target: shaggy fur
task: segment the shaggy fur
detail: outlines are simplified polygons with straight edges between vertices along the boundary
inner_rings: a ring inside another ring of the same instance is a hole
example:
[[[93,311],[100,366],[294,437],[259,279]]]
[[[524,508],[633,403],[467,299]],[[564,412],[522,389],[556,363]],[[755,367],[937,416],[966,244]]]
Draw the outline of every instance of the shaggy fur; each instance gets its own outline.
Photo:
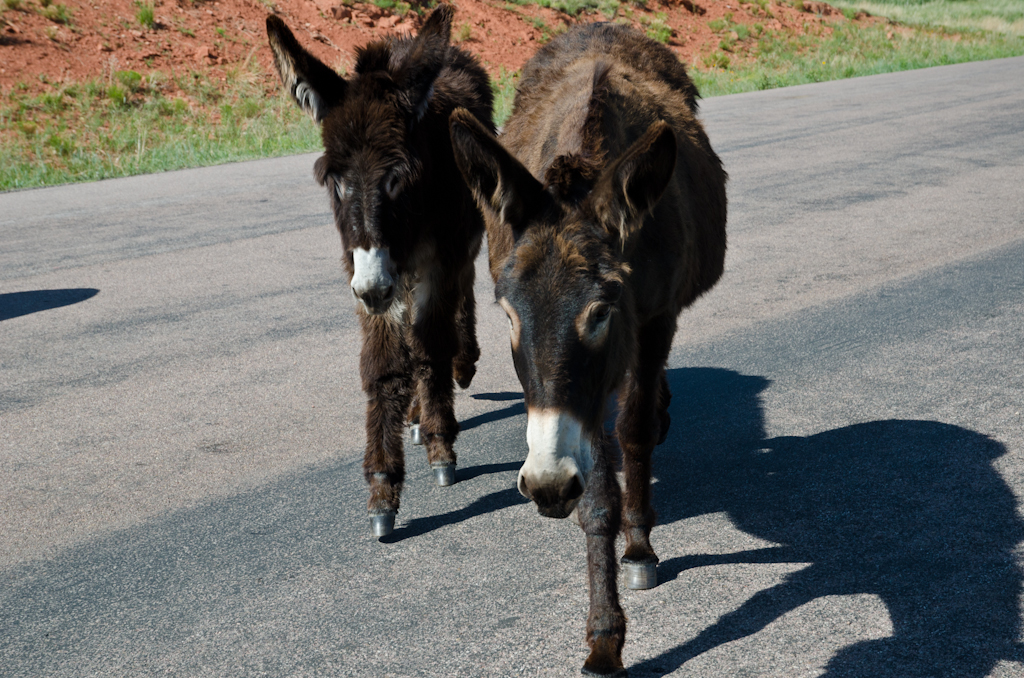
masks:
[[[513,358],[529,410],[551,408],[571,412],[595,443],[595,467],[577,509],[587,540],[591,601],[586,637],[591,650],[583,672],[599,675],[623,674],[621,655],[626,623],[618,602],[614,540],[620,529],[626,537],[625,561],[657,563],[648,535],[656,519],[650,504],[651,452],[667,433],[669,393],[664,369],[680,311],[713,286],[722,273],[726,246],[726,175],[695,114],[697,93],[684,68],[669,50],[633,30],[614,24],[594,24],[572,30],[540,50],[525,67],[514,106],[500,143],[465,110],[452,115],[452,138],[458,162],[486,217],[491,271],[501,303],[515,312],[518,333]],[[620,412],[616,424],[626,488],[624,499],[614,478],[615,442],[603,432],[606,402],[618,389]]]
[[[304,50],[279,17],[267,17],[267,30],[278,73],[296,102],[322,127],[324,154],[315,162],[315,178],[328,192],[345,253],[343,263],[351,281],[354,272],[353,249],[385,248],[396,271],[397,291],[387,312],[372,314],[357,307],[364,337],[360,363],[363,388],[368,397],[364,473],[370,487],[369,514],[397,512],[404,474],[403,429],[407,416],[417,416],[431,465],[455,464],[453,445],[459,429],[453,410],[453,378],[465,389],[472,379],[479,353],[475,332],[474,261],[480,246],[485,225],[455,163],[450,144],[448,118],[455,108],[467,109],[481,127],[491,128],[492,97],[487,76],[473,57],[449,44],[453,8],[444,4],[433,12],[416,38],[391,39],[370,44],[358,51],[354,76],[343,79]]]

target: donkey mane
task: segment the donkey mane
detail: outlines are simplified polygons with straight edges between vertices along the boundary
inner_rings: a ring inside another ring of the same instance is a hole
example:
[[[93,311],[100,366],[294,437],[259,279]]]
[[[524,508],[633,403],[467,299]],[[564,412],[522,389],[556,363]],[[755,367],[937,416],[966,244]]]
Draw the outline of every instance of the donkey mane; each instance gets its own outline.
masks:
[[[609,75],[612,65],[599,60],[594,66],[590,96],[585,115],[578,131],[579,141],[579,152],[565,154],[557,157],[544,173],[544,188],[560,200],[571,205],[579,205],[590,192],[605,166],[607,154],[603,142],[604,111],[609,93]]]
[[[389,71],[392,58],[392,52],[391,45],[386,42],[377,42],[356,48],[356,57],[355,72],[360,75],[370,73],[376,71]]]

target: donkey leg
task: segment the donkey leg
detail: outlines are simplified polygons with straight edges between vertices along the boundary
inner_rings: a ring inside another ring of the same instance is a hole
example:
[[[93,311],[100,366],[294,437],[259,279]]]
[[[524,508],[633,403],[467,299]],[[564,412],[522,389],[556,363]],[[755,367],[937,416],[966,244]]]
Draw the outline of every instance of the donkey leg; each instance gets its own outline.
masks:
[[[621,505],[621,496],[608,447],[610,443],[606,438],[602,443],[586,491],[577,508],[580,525],[586,535],[590,606],[587,627],[587,641],[590,653],[582,669],[582,674],[596,676],[627,676],[621,660],[621,652],[625,639],[626,619],[619,603],[615,543],[619,528]]]
[[[475,298],[473,287],[475,276],[475,269],[472,259],[460,275],[460,287],[463,292],[456,318],[459,343],[459,350],[454,360],[453,367],[454,377],[460,388],[465,389],[469,387],[476,372],[476,363],[480,356],[480,351],[475,330]]]
[[[671,423],[671,417],[668,411],[671,400],[671,393],[665,373],[663,368],[660,381],[660,390],[658,408],[658,414],[660,426],[660,432],[657,444],[660,445],[665,442]]]
[[[453,446],[459,431],[459,425],[454,414],[453,360],[458,346],[458,338],[454,312],[446,313],[443,305],[435,304],[417,319],[412,332],[412,344],[420,407],[420,437],[427,450],[427,457],[439,485],[444,486],[455,484],[456,457]]]
[[[676,325],[674,317],[663,316],[646,324],[639,333],[639,357],[637,367],[628,379],[623,391],[617,430],[623,457],[623,470],[625,478],[625,493],[623,511],[623,529],[626,539],[625,551],[622,561],[627,587],[631,589],[648,589],[657,585],[656,566],[659,560],[650,544],[649,535],[656,521],[656,515],[650,504],[651,456],[654,448],[667,432],[667,403],[670,396],[664,369]]]
[[[420,433],[420,424],[421,408],[418,393],[414,392],[407,419],[410,429],[410,434],[411,442],[415,445],[423,445]]]
[[[384,316],[368,316],[361,314],[364,340],[360,361],[363,388],[368,397],[366,423],[366,446],[363,469],[370,491],[367,507],[374,536],[385,536],[393,530],[395,517],[399,507],[404,471],[403,428],[412,393],[412,381],[408,350],[402,339],[401,329],[391,319]]]

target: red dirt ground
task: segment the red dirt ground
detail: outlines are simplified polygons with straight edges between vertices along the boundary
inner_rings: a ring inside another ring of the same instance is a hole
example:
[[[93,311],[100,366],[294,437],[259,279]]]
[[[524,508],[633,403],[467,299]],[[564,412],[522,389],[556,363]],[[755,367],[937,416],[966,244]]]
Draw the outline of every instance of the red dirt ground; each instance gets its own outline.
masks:
[[[129,0],[2,0],[0,20],[0,94],[7,94],[16,83],[27,84],[30,91],[41,91],[64,82],[83,82],[126,69],[182,74],[190,70],[210,71],[213,78],[223,78],[251,58],[257,60],[266,74],[273,73],[263,24],[270,7],[287,22],[302,43],[327,64],[339,69],[352,69],[354,47],[394,33],[415,32],[423,19],[413,11],[402,17],[368,3],[341,4],[341,0],[155,0],[155,27],[147,29],[135,18],[140,5]],[[795,33],[829,31],[828,23],[845,20],[840,12],[821,2],[805,2],[805,11],[773,3],[762,9],[759,5],[728,0],[649,0],[644,7],[624,4],[638,28],[662,11],[674,32],[668,46],[687,64],[699,63],[702,57],[718,50],[722,36],[709,29],[708,22],[731,13],[735,22]],[[551,34],[575,23],[607,20],[598,12],[573,17],[534,5],[511,5],[499,0],[457,0],[453,39],[464,37],[459,44],[477,55],[490,73],[517,70]],[[65,24],[44,17],[44,2],[52,8],[65,4],[71,19]],[[742,44],[729,59],[744,60]],[[268,78],[268,90],[277,84]],[[539,29],[531,19],[544,22]]]

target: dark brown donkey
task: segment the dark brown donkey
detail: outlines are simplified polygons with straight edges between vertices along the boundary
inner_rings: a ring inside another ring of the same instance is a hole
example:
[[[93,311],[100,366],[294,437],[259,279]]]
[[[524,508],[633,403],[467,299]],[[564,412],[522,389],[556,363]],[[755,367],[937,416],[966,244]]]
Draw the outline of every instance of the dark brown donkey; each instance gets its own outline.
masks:
[[[302,48],[280,18],[268,16],[267,29],[279,76],[297,103],[321,126],[325,152],[314,165],[315,178],[327,188],[345,253],[344,260],[364,337],[360,365],[363,388],[368,397],[364,473],[370,488],[368,509],[374,534],[381,537],[392,532],[404,476],[403,429],[408,414],[419,417],[418,433],[440,486],[454,483],[456,459],[453,445],[459,430],[453,407],[453,378],[465,389],[473,378],[479,350],[475,334],[474,263],[484,231],[482,216],[454,161],[447,122],[454,108],[463,107],[482,129],[491,129],[492,99],[488,78],[474,58],[449,44],[453,8],[443,4],[430,15],[418,37],[374,42],[358,50],[354,76],[345,80]]]
[[[575,508],[586,537],[591,600],[587,631],[590,652],[582,671],[594,675],[624,675],[620,656],[626,628],[616,586],[615,539],[621,528],[627,538],[623,562],[627,586],[644,589],[656,585],[656,556],[648,538],[656,517],[650,505],[651,453],[667,434],[669,393],[664,371],[680,311],[713,286],[722,273],[726,246],[726,174],[695,114],[697,93],[684,68],[668,49],[632,30],[614,24],[594,24],[568,32],[539,51],[525,67],[514,107],[500,142],[466,110],[452,115],[452,139],[459,165],[485,213],[496,296],[509,317],[513,359],[526,399],[528,456],[518,476],[519,489],[546,516],[565,519]],[[615,476],[616,446],[602,425],[609,396],[618,389],[619,404],[616,428],[625,480],[624,500]]]

